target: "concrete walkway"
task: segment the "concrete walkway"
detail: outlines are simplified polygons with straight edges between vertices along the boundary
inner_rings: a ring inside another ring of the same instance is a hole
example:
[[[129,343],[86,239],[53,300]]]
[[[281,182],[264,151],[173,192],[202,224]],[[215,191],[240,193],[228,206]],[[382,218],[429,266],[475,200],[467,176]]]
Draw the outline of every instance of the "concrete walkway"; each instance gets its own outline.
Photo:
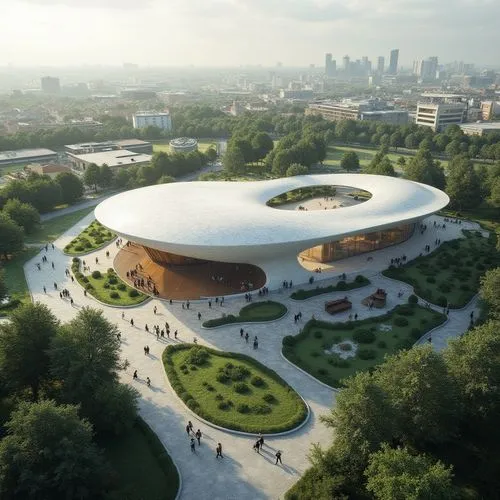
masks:
[[[206,301],[192,302],[190,310],[183,310],[180,304],[153,300],[133,309],[123,309],[102,305],[89,296],[84,297],[82,288],[65,276],[65,269],[71,267],[71,258],[62,254],[62,249],[94,219],[90,214],[54,242],[56,250],[43,251],[24,265],[27,282],[34,300],[47,304],[61,321],[66,322],[73,318],[83,305],[101,308],[107,318],[118,325],[122,333],[122,354],[131,364],[121,377],[123,382],[132,384],[140,393],[140,412],[166,447],[180,470],[183,480],[182,499],[233,499],[244,500],[280,498],[309,466],[307,457],[311,444],[318,442],[326,448],[331,442],[334,433],[320,422],[319,417],[327,413],[335,402],[336,392],[305,375],[281,357],[281,340],[285,335],[296,334],[302,325],[294,325],[293,315],[301,310],[304,324],[313,314],[317,319],[332,320],[323,310],[326,295],[302,302],[292,301],[289,297],[292,290],[276,290],[265,298],[285,303],[290,313],[275,323],[242,325],[252,338],[256,335],[259,339],[259,349],[255,351],[239,337],[240,324],[213,330],[202,329],[196,314],[202,313],[202,321],[226,313],[237,313],[246,303],[243,297],[226,299],[223,308],[213,303],[210,310]],[[311,409],[311,420],[300,430],[287,436],[267,439],[261,456],[252,451],[254,438],[239,436],[207,426],[199,421],[172,392],[164,373],[161,358],[163,347],[174,340],[157,341],[155,336],[145,332],[144,325],[162,324],[169,322],[171,331],[179,330],[179,342],[192,342],[195,336],[200,344],[235,352],[241,352],[254,357],[284,378],[306,401]],[[383,262],[402,253],[402,249],[393,247],[378,252],[370,277],[373,285],[347,293],[360,319],[384,313],[383,309],[369,311],[359,303],[377,286],[388,290],[388,309],[406,301],[411,290],[407,285],[384,278],[378,272]],[[468,327],[470,311],[478,309],[474,301],[463,310],[450,312],[449,321],[431,335],[435,348],[442,349],[450,338],[461,334]],[[99,269],[102,273],[112,266],[117,250],[114,242],[107,247],[83,257],[92,270]],[[200,428],[203,434],[202,444],[195,455],[191,453],[185,427],[188,420],[192,420],[196,429]],[[59,290],[67,287],[75,301],[75,308],[61,298],[52,285],[57,282]],[[274,466],[274,453],[278,449],[283,452],[283,466]],[[221,441],[225,458],[220,460],[215,459],[215,445]],[[39,272],[35,266],[47,254],[48,261]],[[346,292],[328,294],[329,299],[344,297]],[[347,320],[348,312],[335,316],[337,321]],[[414,253],[418,254],[424,241],[420,237]],[[431,230],[425,243],[433,243],[435,236]],[[143,346],[150,345],[150,356],[144,356]],[[138,370],[139,380],[133,383],[132,376],[134,370]],[[145,385],[146,376],[152,379],[151,389]],[[158,308],[157,316],[152,313],[155,304]],[[130,326],[130,318],[134,319],[135,327]],[[110,251],[110,257],[106,259],[105,252]],[[401,289],[404,296],[396,297]],[[48,293],[44,295],[43,286],[47,288]],[[457,226],[454,237],[460,233]],[[410,249],[403,251],[410,256]],[[94,263],[97,256],[100,264]],[[336,276],[331,282],[339,281]],[[56,266],[52,271],[51,262]]]

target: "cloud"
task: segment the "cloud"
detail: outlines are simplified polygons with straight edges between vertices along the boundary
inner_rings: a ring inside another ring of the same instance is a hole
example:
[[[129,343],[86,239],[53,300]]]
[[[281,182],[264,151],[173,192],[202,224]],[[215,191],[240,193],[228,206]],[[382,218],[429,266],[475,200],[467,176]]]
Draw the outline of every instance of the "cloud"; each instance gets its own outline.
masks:
[[[157,2],[154,0],[22,0],[23,3],[34,4],[41,6],[62,6],[72,8],[109,9],[126,9],[143,10],[151,7]]]

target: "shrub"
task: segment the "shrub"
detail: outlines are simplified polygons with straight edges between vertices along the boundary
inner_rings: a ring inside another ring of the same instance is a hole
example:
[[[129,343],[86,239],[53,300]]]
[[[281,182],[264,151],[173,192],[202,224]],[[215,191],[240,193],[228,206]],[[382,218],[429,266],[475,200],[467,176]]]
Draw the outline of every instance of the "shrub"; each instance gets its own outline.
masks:
[[[198,369],[195,365],[191,365],[190,368],[191,371],[196,371]]]
[[[72,260],[73,263],[79,264],[80,262],[80,258],[76,257],[73,257]]]
[[[223,371],[219,371],[216,376],[216,380],[221,383],[226,384],[230,379]]]
[[[85,286],[85,289],[88,290],[93,290],[94,288],[92,284],[91,283],[87,283]]]
[[[262,396],[262,399],[266,402],[270,404],[277,402],[276,398],[273,394],[269,393],[267,393]]]
[[[372,331],[364,329],[358,329],[360,330],[356,330],[353,334],[353,337],[354,341],[355,341],[362,344],[369,344],[374,342],[375,340],[375,335]]]
[[[408,319],[407,319],[403,316],[396,315],[393,321],[393,323],[394,325],[400,327],[404,327],[408,325],[409,324]]]
[[[441,292],[446,293],[450,292],[452,288],[450,284],[445,282],[444,282],[440,284],[439,283],[438,288]]]
[[[465,291],[467,292],[471,290],[470,285],[469,285],[465,283],[460,285],[460,290]]]
[[[233,388],[235,391],[236,392],[240,394],[245,394],[249,392],[249,388],[248,385],[243,382],[238,382],[236,383],[235,383]]]
[[[358,351],[357,355],[360,359],[365,360],[371,360],[376,358],[376,351],[373,349],[366,348],[362,348]]]
[[[84,251],[84,247],[81,245],[76,245],[74,248],[75,251],[78,252],[82,252]]]
[[[340,291],[343,291],[347,289],[347,284],[344,280],[340,280],[342,281],[339,281],[336,288]]]
[[[354,281],[357,283],[365,283],[367,280],[368,279],[361,275],[357,275]]]
[[[258,414],[268,414],[272,412],[272,408],[267,405],[263,404],[256,404],[258,405],[253,405],[251,409],[253,413]]]
[[[111,284],[117,284],[118,282],[118,280],[116,276],[109,276],[108,278],[108,282]]]
[[[110,275],[114,275],[115,273],[114,269],[112,268],[108,268],[107,270],[107,274]]]
[[[100,279],[102,276],[100,271],[98,270],[96,270],[92,272],[92,278],[96,279]]]
[[[116,299],[120,298],[120,296],[118,292],[114,291],[113,290],[110,294],[110,298],[112,299]]]
[[[410,316],[414,315],[414,309],[409,305],[402,305],[397,309],[397,313],[404,316]]]
[[[321,339],[323,337],[323,333],[319,330],[314,332],[314,337],[317,339]]]
[[[415,327],[411,329],[410,333],[411,337],[415,340],[418,340],[421,336],[421,330],[418,328]]]
[[[340,343],[339,346],[340,350],[347,352],[352,351],[352,345],[349,343]]]
[[[382,349],[386,349],[387,347],[387,343],[385,341],[381,340],[378,342],[377,343],[377,347]]]
[[[321,375],[325,376],[328,375],[328,371],[326,369],[322,368],[321,368],[319,369],[318,370],[318,374]]]
[[[81,279],[82,282],[85,283],[89,283],[89,281],[88,277],[84,276]]]
[[[418,298],[415,294],[411,294],[408,298],[408,303],[411,304],[417,304],[418,302]]]
[[[226,410],[230,409],[230,406],[227,401],[220,401],[217,406],[221,410]]]
[[[292,336],[288,335],[283,338],[282,343],[284,347],[292,347],[295,345],[296,341],[294,336]]]
[[[253,376],[251,380],[251,384],[256,387],[261,387],[265,385],[265,381],[259,376]]]
[[[217,394],[215,397],[216,400],[218,401],[222,401],[224,398],[221,394]]]
[[[107,281],[105,284],[104,282],[103,288],[108,289],[110,288],[110,285]]]
[[[250,413],[250,407],[246,404],[238,404],[237,408],[236,408],[238,412],[243,414]]]
[[[126,285],[124,283],[121,283],[117,284],[117,289],[123,291],[127,290],[126,289]]]
[[[427,283],[431,284],[435,284],[436,282],[436,281],[435,277],[431,276],[430,276],[426,278]]]
[[[130,289],[128,293],[129,297],[133,298],[138,296],[139,294],[139,292],[135,289]]]
[[[316,351],[313,351],[310,353],[311,357],[315,358],[320,357],[320,353]]]
[[[189,349],[184,359],[186,363],[192,365],[201,366],[205,364],[209,357],[209,353],[204,347],[198,346],[194,346]]]
[[[205,386],[207,391],[212,392],[216,391],[215,390],[215,389],[212,385],[208,384]]]
[[[443,307],[447,306],[447,304],[448,302],[446,297],[444,296],[439,296],[436,301],[436,305]]]

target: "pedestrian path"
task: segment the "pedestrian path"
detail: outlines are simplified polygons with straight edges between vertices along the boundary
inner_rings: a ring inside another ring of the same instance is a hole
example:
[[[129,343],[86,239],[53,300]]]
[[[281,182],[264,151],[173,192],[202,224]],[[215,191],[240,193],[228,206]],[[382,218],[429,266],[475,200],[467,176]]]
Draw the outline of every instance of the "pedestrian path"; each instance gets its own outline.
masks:
[[[240,324],[212,330],[202,329],[201,322],[224,314],[236,314],[246,303],[243,297],[226,299],[223,307],[212,302],[211,309],[206,301],[191,302],[190,310],[182,309],[181,303],[153,300],[132,309],[122,309],[101,305],[89,295],[83,296],[83,288],[64,274],[71,266],[71,257],[63,254],[62,249],[94,219],[91,213],[54,242],[56,250],[44,249],[25,265],[26,280],[34,300],[47,304],[61,321],[66,322],[73,318],[81,307],[90,306],[102,309],[109,320],[117,324],[122,334],[122,355],[131,364],[121,376],[122,381],[136,387],[140,395],[139,404],[141,415],[157,434],[179,468],[183,479],[182,499],[233,499],[244,500],[280,498],[309,466],[307,456],[314,442],[326,447],[331,444],[333,432],[322,424],[320,416],[328,413],[335,402],[336,392],[305,375],[281,357],[281,344],[283,336],[296,334],[311,317],[329,321],[333,318],[324,311],[325,295],[299,303],[290,299],[291,289],[273,291],[265,298],[283,303],[289,308],[290,313],[280,320],[271,323],[242,325],[249,334],[259,338],[259,347],[256,351],[239,336]],[[178,330],[180,342],[192,342],[196,336],[199,344],[227,351],[243,353],[253,357],[278,373],[305,399],[311,410],[311,417],[308,423],[298,431],[282,437],[268,438],[260,455],[252,450],[255,438],[241,436],[207,426],[196,418],[173,393],[165,376],[161,360],[163,349],[172,339],[157,340],[155,335],[145,332],[144,325],[163,324],[169,322],[171,331]],[[328,294],[330,300],[348,295],[354,306],[350,313],[358,313],[359,320],[385,312],[361,307],[361,301],[370,289],[383,288],[388,292],[387,310],[406,302],[411,290],[407,285],[387,279],[379,274],[380,266],[376,265],[370,275],[371,285],[357,290]],[[470,311],[477,311],[477,300],[461,311],[450,311],[449,322],[432,334],[432,345],[441,350],[449,339],[462,333],[468,327]],[[93,270],[104,272],[111,266],[118,250],[113,243],[84,257]],[[188,419],[203,432],[202,444],[193,455],[185,429]],[[59,289],[68,288],[75,302],[74,308],[54,290],[53,283],[57,283]],[[377,262],[385,262],[397,253],[395,247],[377,253]],[[222,442],[224,459],[215,459],[215,445]],[[283,466],[273,464],[276,450],[282,450]],[[36,265],[45,254],[48,261],[38,272]],[[293,318],[299,311],[303,313],[301,324],[295,324]],[[347,320],[349,312],[336,315],[337,322]],[[339,281],[336,277],[321,283],[321,287]],[[150,356],[144,355],[144,345],[150,346]],[[140,378],[133,382],[132,375],[136,369]],[[146,377],[151,378],[151,387],[146,387]],[[427,243],[436,238],[430,231]],[[134,319],[134,327],[130,323],[130,318]],[[157,315],[152,311],[156,305]],[[42,292],[45,285],[48,293]]]

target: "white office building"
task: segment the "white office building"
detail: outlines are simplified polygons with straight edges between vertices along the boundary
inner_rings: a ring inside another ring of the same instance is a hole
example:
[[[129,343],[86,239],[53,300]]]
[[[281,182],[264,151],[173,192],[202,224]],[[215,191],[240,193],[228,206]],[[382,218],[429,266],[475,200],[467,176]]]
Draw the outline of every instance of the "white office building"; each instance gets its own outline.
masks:
[[[141,129],[145,128],[149,126],[154,126],[164,130],[170,131],[172,128],[172,123],[171,118],[169,112],[139,112],[133,115],[133,127],[136,129]]]
[[[417,108],[416,123],[418,125],[431,127],[435,132],[439,132],[451,125],[463,123],[467,112],[467,105],[464,103],[419,103]]]

